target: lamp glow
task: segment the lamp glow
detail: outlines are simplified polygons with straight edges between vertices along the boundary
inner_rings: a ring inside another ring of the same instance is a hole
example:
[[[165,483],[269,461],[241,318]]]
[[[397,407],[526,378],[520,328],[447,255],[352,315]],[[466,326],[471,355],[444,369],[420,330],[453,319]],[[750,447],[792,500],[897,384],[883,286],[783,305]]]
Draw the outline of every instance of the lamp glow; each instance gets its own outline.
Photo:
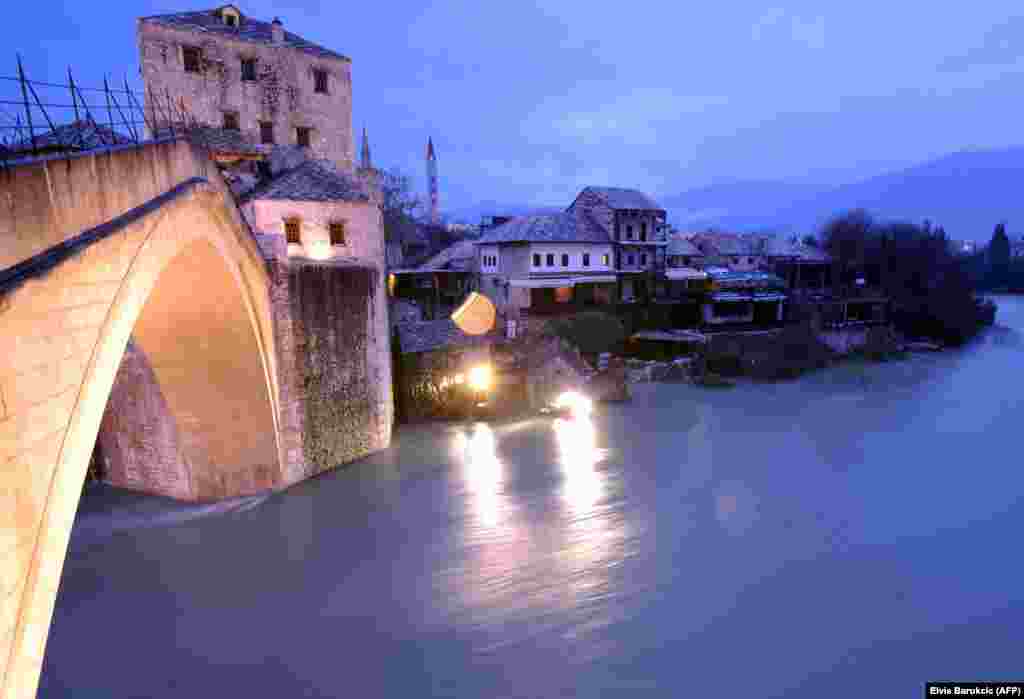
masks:
[[[577,418],[586,418],[591,415],[593,408],[593,401],[580,393],[573,391],[568,391],[558,396],[554,403],[555,408],[568,408],[573,416]]]
[[[471,388],[476,391],[486,391],[491,387],[492,381],[492,372],[490,366],[486,365],[482,365],[471,368],[468,375],[468,380]]]

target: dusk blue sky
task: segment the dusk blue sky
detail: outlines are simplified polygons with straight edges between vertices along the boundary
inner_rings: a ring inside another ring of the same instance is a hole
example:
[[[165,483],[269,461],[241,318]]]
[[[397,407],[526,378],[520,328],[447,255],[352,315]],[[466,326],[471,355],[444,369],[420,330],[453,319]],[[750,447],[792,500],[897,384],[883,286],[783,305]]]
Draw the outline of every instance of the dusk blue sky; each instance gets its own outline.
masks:
[[[856,3],[788,2],[671,3],[519,2],[370,3],[248,0],[238,4],[243,13],[266,19],[280,15],[287,29],[352,57],[355,128],[368,127],[376,165],[405,169],[423,191],[423,152],[427,136],[433,136],[439,157],[443,209],[461,209],[483,200],[541,206],[565,206],[584,184],[630,185],[663,196],[722,181],[761,180],[842,183],[966,148],[1000,147],[1022,143],[1020,114],[1024,101],[1024,17],[1019,2],[919,3],[866,0]],[[9,48],[1,74],[15,73],[15,50],[22,53],[31,78],[61,80],[69,63],[82,83],[101,83],[104,71],[139,82],[134,20],[139,16],[216,7],[216,3],[180,1],[71,0],[39,6],[25,1],[5,4]]]

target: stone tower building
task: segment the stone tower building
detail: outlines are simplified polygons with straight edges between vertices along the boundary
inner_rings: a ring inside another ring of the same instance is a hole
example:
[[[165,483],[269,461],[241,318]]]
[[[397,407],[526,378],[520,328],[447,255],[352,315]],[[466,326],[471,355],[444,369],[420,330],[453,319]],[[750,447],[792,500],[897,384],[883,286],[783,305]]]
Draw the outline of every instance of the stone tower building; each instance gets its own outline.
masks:
[[[428,185],[428,190],[430,202],[430,222],[435,225],[440,224],[439,203],[437,161],[432,142],[432,138],[428,138],[428,144],[426,154],[426,161]]]
[[[351,59],[286,31],[278,18],[269,23],[244,15],[235,5],[226,5],[213,9],[140,18],[137,33],[146,98],[147,117],[159,125],[175,119],[170,104],[206,125],[240,131],[251,143],[297,145],[308,150],[308,157],[332,160],[341,170],[352,171],[355,165],[351,118],[352,108]]]

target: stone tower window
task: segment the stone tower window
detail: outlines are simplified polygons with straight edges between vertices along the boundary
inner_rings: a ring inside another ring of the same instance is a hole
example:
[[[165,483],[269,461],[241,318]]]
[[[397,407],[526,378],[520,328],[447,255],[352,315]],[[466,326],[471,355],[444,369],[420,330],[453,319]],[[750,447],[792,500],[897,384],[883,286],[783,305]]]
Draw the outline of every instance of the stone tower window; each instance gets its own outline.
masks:
[[[223,128],[226,130],[240,131],[239,112],[225,112],[223,115]]]
[[[286,240],[286,244],[301,244],[301,222],[299,218],[289,218],[284,221]]]
[[[190,46],[183,46],[182,50],[184,69],[186,72],[197,73],[201,72],[201,62],[202,56],[200,47]]]
[[[337,221],[329,223],[330,244],[333,246],[340,245],[345,245],[345,222]]]
[[[308,127],[297,127],[296,131],[297,145],[301,147],[310,147],[311,143],[311,129]]]
[[[266,144],[274,144],[274,130],[272,122],[261,121],[260,125],[261,143]]]
[[[242,81],[248,81],[253,82],[257,80],[256,73],[256,60],[244,58],[241,61],[241,77]]]
[[[228,13],[224,13],[224,20],[226,25],[232,27],[237,27],[237,18],[234,14]]]
[[[328,74],[326,70],[320,69],[314,69],[314,92],[326,94],[328,93]]]

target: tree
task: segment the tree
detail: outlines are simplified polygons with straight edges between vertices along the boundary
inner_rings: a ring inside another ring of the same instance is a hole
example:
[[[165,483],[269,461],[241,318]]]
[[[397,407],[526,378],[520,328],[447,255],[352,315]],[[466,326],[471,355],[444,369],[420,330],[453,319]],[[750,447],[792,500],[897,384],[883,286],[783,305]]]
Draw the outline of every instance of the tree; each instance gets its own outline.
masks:
[[[1005,224],[1001,222],[996,227],[989,246],[989,261],[991,273],[990,280],[991,286],[1000,287],[1008,283],[1010,261],[1010,242],[1005,229]]]
[[[802,241],[801,241],[803,245],[814,248],[817,248],[819,244],[818,238],[812,234],[808,234],[803,237]]]
[[[416,214],[421,205],[419,198],[413,192],[411,178],[397,169],[381,171],[379,182],[382,195],[382,209],[385,240],[389,242],[402,242],[414,236],[416,231]]]
[[[825,247],[833,257],[842,281],[848,283],[854,278],[863,277],[868,285],[881,289],[891,302],[892,318],[897,329],[912,335],[934,337],[950,343],[962,343],[976,333],[985,321],[975,293],[968,260],[953,256],[941,226],[933,228],[931,223],[919,225],[910,223],[875,223],[864,211],[855,211],[833,219],[821,232]]]
[[[822,246],[832,259],[832,282],[841,286],[854,283],[859,269],[863,264],[867,245],[874,240],[876,231],[874,221],[866,211],[859,209],[845,213],[834,218],[826,225],[821,234]]]

